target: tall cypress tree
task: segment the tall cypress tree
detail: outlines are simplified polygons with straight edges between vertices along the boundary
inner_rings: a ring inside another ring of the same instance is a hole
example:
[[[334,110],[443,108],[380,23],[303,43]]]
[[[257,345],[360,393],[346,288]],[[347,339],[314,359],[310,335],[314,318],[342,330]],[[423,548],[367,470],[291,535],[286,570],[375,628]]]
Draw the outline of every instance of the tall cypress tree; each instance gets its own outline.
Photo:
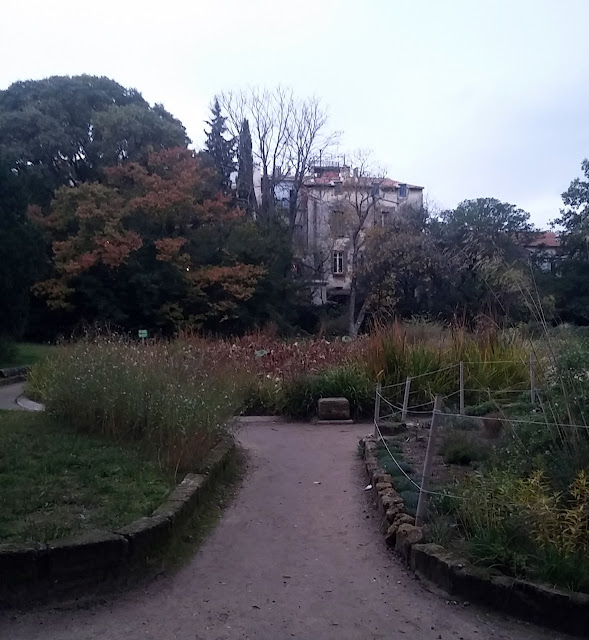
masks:
[[[227,132],[226,119],[222,114],[218,99],[216,97],[211,108],[211,119],[205,123],[211,128],[208,132],[205,130],[206,135],[205,152],[210,158],[219,176],[220,189],[225,193],[229,193],[231,186],[230,174],[235,170],[234,154],[235,148],[235,140],[232,138],[228,139],[224,136]]]
[[[238,167],[237,190],[237,196],[240,204],[250,216],[256,209],[257,204],[254,189],[252,143],[248,120],[244,118],[240,132],[238,148]]]

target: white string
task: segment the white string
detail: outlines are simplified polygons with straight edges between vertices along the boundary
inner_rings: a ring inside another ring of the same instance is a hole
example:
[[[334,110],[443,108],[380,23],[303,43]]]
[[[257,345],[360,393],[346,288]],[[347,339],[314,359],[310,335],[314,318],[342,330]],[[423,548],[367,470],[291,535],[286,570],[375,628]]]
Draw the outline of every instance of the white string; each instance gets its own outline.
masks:
[[[427,490],[422,489],[403,469],[400,464],[392,453],[386,441],[383,436],[378,423],[374,421],[375,428],[378,433],[379,437],[384,445],[391,458],[396,465],[405,477],[412,485],[416,487],[419,491],[429,495],[435,495],[452,498],[465,500],[465,498],[461,496],[455,496],[451,494],[438,492]]]
[[[526,420],[521,420],[504,417],[493,418],[491,419],[503,420],[514,423],[528,424],[532,424],[550,427],[566,427],[582,429],[589,429],[589,425],[582,425],[563,423],[555,423]],[[450,417],[464,417],[480,419],[486,416],[482,416],[464,415],[444,412],[443,415]]]
[[[453,364],[436,370],[430,371],[420,374],[412,376],[407,376],[412,380],[431,375],[454,368],[459,366],[459,364]],[[406,381],[390,385],[382,386],[381,389],[387,389],[406,385]]]

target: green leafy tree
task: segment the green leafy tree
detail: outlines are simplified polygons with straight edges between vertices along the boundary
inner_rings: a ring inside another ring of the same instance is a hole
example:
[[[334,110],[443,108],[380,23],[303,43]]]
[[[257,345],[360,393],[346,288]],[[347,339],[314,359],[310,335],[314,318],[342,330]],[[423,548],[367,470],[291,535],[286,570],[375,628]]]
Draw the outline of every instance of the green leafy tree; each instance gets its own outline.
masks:
[[[561,256],[556,274],[552,274],[549,278],[551,290],[554,294],[557,312],[562,320],[583,324],[589,324],[589,160],[585,159],[582,163],[583,178],[575,178],[562,196],[564,207],[559,218],[554,221],[564,229],[560,235],[561,247]]]
[[[13,337],[21,337],[24,331],[29,310],[30,288],[38,276],[43,265],[43,244],[39,233],[26,218],[27,199],[23,186],[0,156],[0,331],[0,335],[7,335]]]
[[[438,221],[434,221],[430,227],[441,250],[447,254],[453,266],[454,287],[447,289],[446,307],[454,307],[454,313],[471,322],[481,315],[488,315],[495,319],[525,319],[530,314],[530,298],[533,287],[527,257],[523,247],[535,234],[534,227],[530,222],[528,213],[511,204],[502,202],[494,198],[481,198],[462,202],[453,210],[444,211]]]
[[[252,141],[248,120],[244,118],[240,130],[238,144],[238,166],[237,189],[237,197],[239,205],[250,215],[257,209],[257,203],[254,189],[253,168]]]
[[[125,88],[109,78],[83,75],[72,77],[56,76],[36,81],[17,82],[0,93],[0,148],[9,164],[25,180],[29,202],[46,205],[51,198],[54,190],[64,185],[71,186],[87,181],[99,179],[105,166],[124,160],[144,161],[147,152],[179,145],[186,145],[188,140],[183,126],[159,105],[151,107],[137,90]]]
[[[210,129],[206,132],[205,154],[208,155],[219,177],[219,185],[222,192],[226,194],[230,192],[231,188],[231,175],[235,170],[235,163],[234,159],[235,151],[235,142],[234,138],[226,138],[228,128],[226,124],[226,119],[222,114],[218,99],[215,97],[211,110],[211,118],[206,122]]]

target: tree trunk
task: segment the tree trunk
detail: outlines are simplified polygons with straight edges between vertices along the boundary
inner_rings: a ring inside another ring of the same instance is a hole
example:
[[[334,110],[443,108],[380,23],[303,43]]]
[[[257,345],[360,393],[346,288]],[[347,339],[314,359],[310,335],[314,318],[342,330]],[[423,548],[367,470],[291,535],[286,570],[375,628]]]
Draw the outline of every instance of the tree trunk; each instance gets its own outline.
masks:
[[[350,337],[356,337],[357,334],[355,318],[356,292],[355,283],[352,280],[350,291],[349,305],[348,312],[348,333]]]

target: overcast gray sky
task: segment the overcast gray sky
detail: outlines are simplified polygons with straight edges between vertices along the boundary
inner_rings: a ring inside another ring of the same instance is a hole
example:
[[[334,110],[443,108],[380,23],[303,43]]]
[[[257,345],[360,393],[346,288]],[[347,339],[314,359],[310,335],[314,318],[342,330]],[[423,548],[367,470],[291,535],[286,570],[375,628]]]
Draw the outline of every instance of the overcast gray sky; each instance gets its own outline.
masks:
[[[589,51],[587,47],[589,0],[319,0],[186,0],[111,0],[89,1],[3,0],[0,16],[0,89],[18,80],[84,73],[109,76],[124,85],[138,88],[149,101],[161,102],[184,123],[191,138],[199,145],[209,102],[216,91],[253,85],[288,85],[299,95],[317,95],[329,109],[332,128],[343,131],[341,152],[368,147],[393,179],[424,185],[429,199],[445,209],[466,198],[493,196],[527,209],[536,223],[543,226],[559,212],[561,193],[580,171],[581,160],[589,154],[588,100],[589,96]]]

